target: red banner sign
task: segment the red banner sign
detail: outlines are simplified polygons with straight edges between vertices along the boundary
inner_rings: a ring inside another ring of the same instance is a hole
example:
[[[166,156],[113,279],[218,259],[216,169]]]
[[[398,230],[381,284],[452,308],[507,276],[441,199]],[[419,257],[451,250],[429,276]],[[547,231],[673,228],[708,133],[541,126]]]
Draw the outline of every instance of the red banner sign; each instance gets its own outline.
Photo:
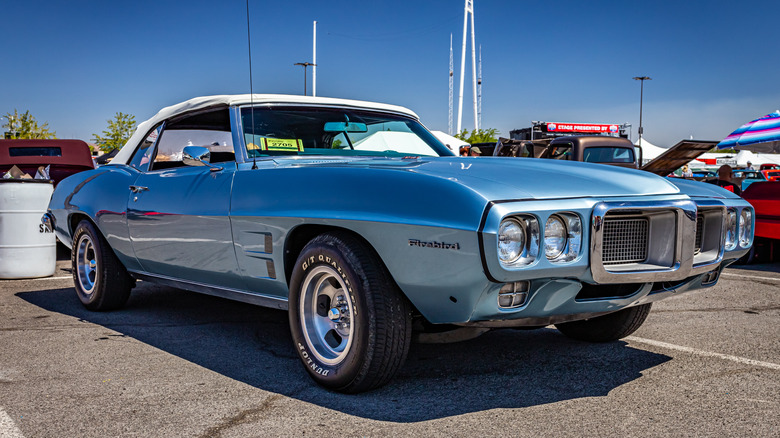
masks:
[[[618,133],[619,128],[618,125],[612,124],[594,124],[572,123],[547,123],[546,126],[548,132],[566,132],[589,133]]]

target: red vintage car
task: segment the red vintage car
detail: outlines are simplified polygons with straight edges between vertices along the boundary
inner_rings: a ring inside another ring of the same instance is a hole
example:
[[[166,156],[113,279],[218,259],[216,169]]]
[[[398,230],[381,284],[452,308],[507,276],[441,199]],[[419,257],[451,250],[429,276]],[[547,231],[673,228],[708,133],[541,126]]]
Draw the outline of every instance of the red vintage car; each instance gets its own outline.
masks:
[[[754,208],[755,212],[755,242],[751,251],[751,256],[757,250],[767,254],[768,261],[774,261],[774,249],[780,241],[780,181],[766,181],[751,183],[742,193],[742,197],[750,203]]]
[[[38,168],[49,166],[49,175],[55,185],[68,176],[86,170],[95,168],[90,149],[86,142],[79,140],[40,140],[28,139],[18,140],[0,140],[0,175],[5,175],[14,165],[24,172],[34,177]]]
[[[758,171],[763,174],[767,181],[775,181],[780,180],[780,169],[767,169],[763,170]]]

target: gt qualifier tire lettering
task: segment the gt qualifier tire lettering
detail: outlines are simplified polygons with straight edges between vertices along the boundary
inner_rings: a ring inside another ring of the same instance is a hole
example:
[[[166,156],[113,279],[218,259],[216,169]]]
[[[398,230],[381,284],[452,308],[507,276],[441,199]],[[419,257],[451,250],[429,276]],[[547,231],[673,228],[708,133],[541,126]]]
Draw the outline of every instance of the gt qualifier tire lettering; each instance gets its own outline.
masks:
[[[335,231],[315,237],[303,248],[294,267],[290,281],[289,314],[291,334],[302,363],[309,374],[317,383],[332,390],[349,393],[363,392],[384,385],[400,368],[408,352],[411,336],[411,308],[376,253],[363,241],[348,233]]]

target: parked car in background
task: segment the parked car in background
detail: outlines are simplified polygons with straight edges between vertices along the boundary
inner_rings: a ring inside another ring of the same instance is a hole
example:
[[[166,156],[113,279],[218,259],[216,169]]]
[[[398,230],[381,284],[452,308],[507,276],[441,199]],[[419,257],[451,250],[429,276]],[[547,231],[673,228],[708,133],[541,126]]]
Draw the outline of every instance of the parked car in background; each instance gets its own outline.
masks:
[[[614,137],[594,135],[583,135],[581,136],[568,136],[551,139],[533,140],[516,140],[500,138],[491,150],[493,156],[512,157],[527,157],[560,160],[565,161],[576,161],[605,164],[631,168],[638,168],[638,163],[642,158],[635,153],[638,149],[627,139]]]
[[[780,242],[780,181],[760,181],[752,184],[742,193],[742,197],[754,207],[755,215],[755,231],[756,245],[755,249],[762,253],[761,256],[767,261],[774,261],[774,250]],[[747,263],[751,260],[755,251],[752,247],[750,255],[747,258]]]
[[[762,173],[758,171],[752,170],[746,170],[734,170],[734,176],[735,180],[741,181],[741,187],[743,191],[754,182],[766,181],[766,179]]]
[[[53,193],[48,216],[60,240],[71,247],[75,293],[89,310],[110,310],[124,306],[136,278],[288,311],[293,346],[311,378],[328,389],[345,392],[366,391],[387,383],[404,362],[414,330],[483,331],[487,328],[556,326],[567,337],[601,343],[628,336],[644,322],[653,302],[716,284],[723,269],[751,249],[754,210],[746,201],[718,187],[685,180],[668,180],[647,172],[585,162],[454,156],[407,108],[359,101],[298,96],[243,95],[199,97],[164,109],[142,125],[110,164],[66,178]],[[633,149],[613,146],[605,155],[634,163]],[[584,157],[601,156],[603,151],[585,151]]]
[[[0,140],[0,174],[4,174],[14,166],[33,177],[40,166],[49,167],[49,175],[56,185],[63,179],[70,175],[95,168],[90,149],[85,141],[77,140],[64,140],[54,139],[50,140],[22,139],[15,139],[11,140]]]
[[[766,169],[758,171],[764,176],[764,177],[766,181],[776,181],[780,179],[780,169]]]
[[[711,169],[699,168],[695,169],[691,169],[693,179],[700,180],[717,179],[718,175],[716,169]]]

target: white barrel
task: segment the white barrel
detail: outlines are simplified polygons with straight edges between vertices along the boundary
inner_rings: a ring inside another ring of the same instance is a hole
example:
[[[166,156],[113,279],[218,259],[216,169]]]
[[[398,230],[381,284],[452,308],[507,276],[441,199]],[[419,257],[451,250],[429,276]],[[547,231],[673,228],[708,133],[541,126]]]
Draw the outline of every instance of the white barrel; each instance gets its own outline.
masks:
[[[43,225],[41,218],[46,213],[53,190],[53,183],[45,180],[0,180],[0,279],[11,279],[44,277],[53,275],[56,267],[56,242],[55,235],[51,229]]]

